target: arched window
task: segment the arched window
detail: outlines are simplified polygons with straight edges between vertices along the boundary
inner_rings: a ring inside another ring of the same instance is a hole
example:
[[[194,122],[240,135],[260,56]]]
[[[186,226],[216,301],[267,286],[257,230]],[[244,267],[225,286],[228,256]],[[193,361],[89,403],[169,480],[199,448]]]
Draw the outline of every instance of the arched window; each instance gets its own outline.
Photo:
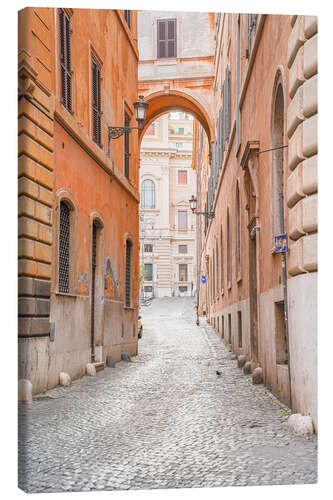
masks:
[[[279,147],[284,145],[284,97],[282,85],[283,84],[279,83],[275,93],[273,105],[272,130],[272,148],[279,148],[272,151],[271,160],[272,158],[272,169],[271,174],[272,178],[271,215],[272,240],[274,241],[274,236],[284,232],[284,188],[283,177],[284,167],[283,165],[284,149]]]
[[[227,287],[230,288],[231,286],[231,245],[230,224],[230,209],[228,206],[227,213]]]
[[[60,201],[60,213],[59,236],[59,269],[58,284],[59,292],[67,293],[69,292],[70,278],[70,251],[71,229],[71,218],[70,214],[71,210],[70,205],[65,201]]]
[[[155,208],[155,183],[150,179],[144,179],[141,185],[141,207],[144,208]]]
[[[236,235],[235,241],[236,239],[236,280],[239,280],[241,276],[241,232],[240,209],[240,196],[239,183],[237,180],[236,190],[235,213],[235,223],[236,225],[235,229]]]

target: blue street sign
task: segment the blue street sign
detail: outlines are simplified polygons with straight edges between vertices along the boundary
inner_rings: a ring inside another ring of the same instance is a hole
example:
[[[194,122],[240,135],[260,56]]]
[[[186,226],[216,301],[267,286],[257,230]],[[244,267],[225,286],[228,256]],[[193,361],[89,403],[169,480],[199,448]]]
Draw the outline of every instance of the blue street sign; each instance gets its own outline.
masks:
[[[201,276],[201,281],[202,283],[206,283],[206,276],[204,275]]]
[[[286,253],[288,249],[287,244],[287,236],[285,232],[284,234],[282,234],[275,236],[275,242],[274,249],[275,253]]]

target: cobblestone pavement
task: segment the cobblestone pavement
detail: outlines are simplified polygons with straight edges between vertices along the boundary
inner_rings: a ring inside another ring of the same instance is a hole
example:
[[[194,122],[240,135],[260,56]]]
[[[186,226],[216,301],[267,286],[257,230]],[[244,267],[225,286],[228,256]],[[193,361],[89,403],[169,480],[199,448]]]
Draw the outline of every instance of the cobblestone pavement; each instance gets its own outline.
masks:
[[[139,342],[139,354],[131,363],[119,362],[115,368],[107,368],[95,377],[84,377],[67,388],[58,387],[34,398],[33,403],[20,405],[19,460],[19,486],[27,492],[45,492],[204,487],[239,485],[266,485],[311,483],[316,482],[317,472],[316,436],[302,437],[292,435],[287,428],[286,416],[281,415],[281,404],[262,386],[253,386],[250,376],[245,376],[230,358],[230,354],[211,328],[204,325],[199,328],[195,325],[194,304],[191,298],[157,299],[142,312],[144,329],[143,337]],[[222,376],[216,376],[216,368],[222,372]]]

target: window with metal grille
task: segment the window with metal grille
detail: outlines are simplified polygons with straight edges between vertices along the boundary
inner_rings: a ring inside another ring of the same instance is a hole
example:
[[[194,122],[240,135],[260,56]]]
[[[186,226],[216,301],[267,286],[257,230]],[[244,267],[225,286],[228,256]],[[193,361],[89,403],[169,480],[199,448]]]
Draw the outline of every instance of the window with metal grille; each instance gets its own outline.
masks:
[[[150,179],[146,179],[142,182],[141,187],[141,207],[146,209],[155,208],[155,183]]]
[[[70,260],[70,208],[65,201],[60,201],[60,215],[59,238],[59,283],[58,287],[60,292],[69,293],[69,282]]]
[[[240,209],[240,197],[239,184],[237,181],[236,192],[236,208],[235,212],[236,232],[236,239],[235,237],[236,243],[236,279],[240,279],[241,271],[241,232]]]
[[[94,142],[101,146],[101,117],[102,113],[101,108],[101,68],[96,60],[92,55],[92,133]]]
[[[231,248],[230,221],[230,210],[228,206],[227,213],[227,286],[230,287],[231,285]]]
[[[131,243],[128,239],[126,242],[126,248],[125,279],[125,303],[126,307],[130,307],[131,303],[131,247],[132,247]]]
[[[152,286],[145,286],[144,288],[144,292],[150,292],[151,294],[152,290]]]
[[[187,184],[187,171],[185,170],[178,170],[178,184]]]
[[[129,10],[124,10],[124,14],[125,20],[129,28],[130,30],[131,28],[131,11]]]
[[[60,44],[60,72],[61,102],[72,114],[72,81],[71,58],[71,36],[70,19],[64,9],[59,9]]]
[[[179,281],[188,281],[187,264],[179,264]]]
[[[176,57],[176,19],[170,19],[166,20],[157,20],[157,58],[169,58]]]
[[[178,211],[178,229],[181,230],[187,230],[187,211]]]
[[[130,165],[130,161],[129,163],[130,155],[130,133],[129,131],[125,129],[124,138],[124,174],[127,179],[129,179],[130,171],[129,173]],[[130,124],[130,119],[127,113],[125,111],[124,118],[124,126],[129,128]]]
[[[152,253],[153,249],[152,244],[145,244],[144,247],[144,252],[147,253]]]
[[[188,287],[186,286],[179,286],[179,291],[180,293],[184,293],[188,291]]]
[[[187,245],[179,245],[179,253],[186,254],[188,251],[188,249]]]
[[[223,246],[223,229],[221,224],[220,237],[220,264],[221,282],[221,292],[223,292],[224,286],[224,265]]]

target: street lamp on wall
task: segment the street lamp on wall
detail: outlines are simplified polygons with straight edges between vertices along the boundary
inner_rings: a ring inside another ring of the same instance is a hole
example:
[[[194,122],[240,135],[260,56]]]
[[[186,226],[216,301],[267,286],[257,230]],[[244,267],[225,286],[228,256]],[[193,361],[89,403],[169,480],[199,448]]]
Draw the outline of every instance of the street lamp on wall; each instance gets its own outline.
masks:
[[[112,139],[116,139],[122,136],[125,132],[129,132],[133,129],[142,129],[143,123],[145,121],[148,104],[144,100],[144,96],[139,94],[138,101],[134,102],[133,105],[135,109],[136,115],[136,121],[138,122],[138,126],[136,127],[123,126],[119,127],[115,126],[108,126],[108,140]]]
[[[209,219],[213,219],[215,216],[215,212],[198,212],[196,211],[197,205],[197,199],[196,199],[193,194],[191,198],[189,201],[190,207],[192,211],[193,214],[198,215],[203,215],[207,218]]]

